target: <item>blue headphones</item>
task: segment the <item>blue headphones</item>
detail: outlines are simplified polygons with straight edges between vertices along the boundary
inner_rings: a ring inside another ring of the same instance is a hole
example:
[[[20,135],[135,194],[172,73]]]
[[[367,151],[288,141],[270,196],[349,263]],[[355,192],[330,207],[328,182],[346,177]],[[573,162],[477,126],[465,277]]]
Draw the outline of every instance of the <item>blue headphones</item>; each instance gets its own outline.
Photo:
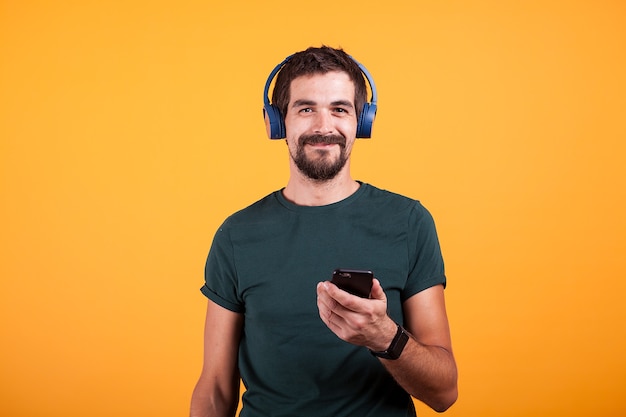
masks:
[[[286,137],[286,131],[283,117],[282,117],[278,108],[270,103],[269,96],[269,90],[271,82],[283,66],[290,60],[293,55],[290,55],[273,69],[268,78],[264,90],[264,117],[267,117],[269,121],[269,135],[270,139],[282,139]],[[369,103],[365,103],[358,119],[356,138],[370,138],[377,109],[377,94],[374,82],[368,70],[360,63],[351,57],[358,66],[370,85],[372,96]]]

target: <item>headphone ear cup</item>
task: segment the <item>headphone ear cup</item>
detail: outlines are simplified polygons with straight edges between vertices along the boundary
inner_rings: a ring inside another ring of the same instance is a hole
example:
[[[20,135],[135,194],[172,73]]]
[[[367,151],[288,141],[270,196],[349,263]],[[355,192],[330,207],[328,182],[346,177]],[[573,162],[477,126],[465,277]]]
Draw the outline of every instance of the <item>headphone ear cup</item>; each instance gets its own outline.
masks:
[[[377,110],[377,106],[376,103],[365,103],[362,110],[358,120],[356,138],[370,138],[371,136],[373,125]]]
[[[268,137],[271,139],[281,139],[285,138],[286,134],[284,123],[283,119],[278,108],[270,104],[266,104],[264,107],[264,115]]]

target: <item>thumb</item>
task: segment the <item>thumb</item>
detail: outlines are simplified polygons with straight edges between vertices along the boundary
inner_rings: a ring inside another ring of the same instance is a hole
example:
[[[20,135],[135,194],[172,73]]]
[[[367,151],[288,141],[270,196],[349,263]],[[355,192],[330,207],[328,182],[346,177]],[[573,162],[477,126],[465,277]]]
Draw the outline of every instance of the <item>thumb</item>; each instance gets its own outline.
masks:
[[[370,298],[372,299],[376,299],[384,301],[386,301],[386,296],[380,283],[378,279],[374,278],[373,281],[372,289],[370,294]]]

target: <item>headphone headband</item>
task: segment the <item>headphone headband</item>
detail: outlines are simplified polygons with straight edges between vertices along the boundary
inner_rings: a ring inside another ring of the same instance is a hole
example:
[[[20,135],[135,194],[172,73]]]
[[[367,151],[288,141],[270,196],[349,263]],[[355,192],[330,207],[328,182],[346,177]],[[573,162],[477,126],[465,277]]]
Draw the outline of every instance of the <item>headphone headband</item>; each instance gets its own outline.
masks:
[[[290,55],[274,68],[269,75],[264,88],[263,99],[264,104],[263,113],[269,124],[268,129],[268,134],[270,139],[283,139],[286,135],[286,131],[284,121],[278,108],[274,105],[270,103],[269,94],[270,85],[277,74],[283,67],[294,55]],[[357,65],[369,84],[372,95],[369,103],[364,103],[363,108],[358,118],[356,138],[370,138],[374,120],[376,115],[377,107],[377,93],[375,84],[368,70],[360,63],[351,56],[350,57]]]

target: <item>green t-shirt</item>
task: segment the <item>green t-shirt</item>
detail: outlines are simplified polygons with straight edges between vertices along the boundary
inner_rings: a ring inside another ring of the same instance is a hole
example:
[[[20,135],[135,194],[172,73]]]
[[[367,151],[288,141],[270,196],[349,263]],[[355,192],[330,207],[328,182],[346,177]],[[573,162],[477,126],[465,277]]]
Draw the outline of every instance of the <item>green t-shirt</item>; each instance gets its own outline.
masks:
[[[387,295],[389,315],[398,323],[403,323],[402,302],[422,290],[446,282],[442,257],[434,223],[430,214],[419,202],[363,183],[355,193],[340,202],[324,206],[298,206],[286,200],[279,190],[229,217],[217,231],[207,260],[202,294],[221,306],[244,315],[244,328],[239,350],[239,368],[246,389],[241,417],[270,416],[360,416],[392,417],[416,415],[411,398],[393,379],[378,360],[367,349],[344,342],[331,332],[320,319],[316,302],[316,284],[329,279],[335,268],[367,269],[373,271]]]

